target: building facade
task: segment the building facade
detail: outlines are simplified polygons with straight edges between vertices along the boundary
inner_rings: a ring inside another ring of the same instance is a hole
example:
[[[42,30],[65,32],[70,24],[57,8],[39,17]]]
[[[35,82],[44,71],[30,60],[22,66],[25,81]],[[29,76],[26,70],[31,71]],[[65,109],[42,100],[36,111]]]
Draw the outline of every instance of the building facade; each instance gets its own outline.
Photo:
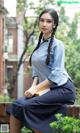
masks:
[[[0,92],[1,94],[4,86],[4,65],[3,54],[3,50],[4,36],[4,18],[3,5],[4,4],[2,0],[0,0]]]
[[[30,74],[27,68],[28,64],[28,60],[23,64],[21,66],[19,71],[18,76],[16,79],[16,82],[12,81],[13,78],[16,72],[17,66],[22,53],[24,49],[24,39],[23,28],[20,23],[17,23],[17,21],[16,17],[7,17],[7,15],[4,15],[8,12],[5,10],[4,9],[4,4],[3,0],[0,0],[0,95],[3,92],[7,93],[7,92],[3,90],[8,90],[8,94],[12,97],[14,98],[18,98],[22,96],[23,96],[25,90],[29,88],[32,82]],[[13,86],[10,86],[10,82],[11,84]]]

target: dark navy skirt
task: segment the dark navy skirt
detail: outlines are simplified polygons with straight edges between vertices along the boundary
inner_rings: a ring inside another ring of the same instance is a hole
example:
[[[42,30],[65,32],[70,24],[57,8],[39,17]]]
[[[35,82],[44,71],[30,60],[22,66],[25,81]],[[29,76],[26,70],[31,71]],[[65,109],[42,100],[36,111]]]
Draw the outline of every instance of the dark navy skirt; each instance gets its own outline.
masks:
[[[56,120],[55,115],[55,114],[60,113],[64,115],[66,115],[67,111],[67,109],[66,105],[69,104],[74,104],[75,100],[75,88],[71,80],[68,80],[67,83],[62,86],[58,86],[53,88],[53,90],[51,87],[51,91],[47,92],[48,93],[41,95],[43,96],[36,96],[31,98],[23,97],[17,100],[15,100],[9,108],[8,107],[6,111],[8,114],[12,114],[15,117],[21,121],[22,121],[23,125],[31,129],[35,129],[41,132],[42,133],[55,133],[51,127],[50,128],[50,123]]]

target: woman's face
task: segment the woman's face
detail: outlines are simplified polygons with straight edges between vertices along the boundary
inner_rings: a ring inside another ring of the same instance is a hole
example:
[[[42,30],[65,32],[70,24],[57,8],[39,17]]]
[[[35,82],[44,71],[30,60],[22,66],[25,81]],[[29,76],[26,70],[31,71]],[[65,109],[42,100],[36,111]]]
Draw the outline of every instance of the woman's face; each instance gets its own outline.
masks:
[[[40,30],[43,34],[44,35],[46,36],[47,34],[47,36],[50,35],[54,26],[54,21],[49,13],[44,13],[40,18],[39,22],[39,26]]]

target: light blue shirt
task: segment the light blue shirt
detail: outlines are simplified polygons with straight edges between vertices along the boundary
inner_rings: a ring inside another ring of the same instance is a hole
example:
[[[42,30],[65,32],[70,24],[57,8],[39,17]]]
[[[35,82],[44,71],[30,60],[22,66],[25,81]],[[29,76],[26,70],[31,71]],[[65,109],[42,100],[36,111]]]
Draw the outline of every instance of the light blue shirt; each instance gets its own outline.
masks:
[[[55,38],[54,37],[53,43],[51,49],[50,56],[51,54],[50,58],[50,62],[49,65],[46,65],[45,60],[46,62],[47,52],[48,46],[50,41],[50,37],[47,41],[42,41],[40,47],[33,53],[32,58],[32,77],[38,76],[39,80],[39,83],[47,79],[55,83],[60,86],[61,85],[65,84],[67,82],[68,78],[70,78],[66,70],[65,71],[64,61],[65,53],[64,44],[59,40]]]

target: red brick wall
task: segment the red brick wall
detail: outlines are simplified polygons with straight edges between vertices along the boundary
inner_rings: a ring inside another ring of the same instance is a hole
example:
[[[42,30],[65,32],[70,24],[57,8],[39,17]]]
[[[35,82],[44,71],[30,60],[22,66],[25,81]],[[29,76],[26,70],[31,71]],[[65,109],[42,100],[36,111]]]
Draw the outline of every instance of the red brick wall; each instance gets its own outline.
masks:
[[[11,70],[11,72],[10,74],[8,73],[9,76],[11,73],[10,81],[12,79],[15,73],[16,68],[17,64],[17,62],[13,62],[9,61],[7,62],[7,66],[13,66]],[[16,98],[17,96],[17,80],[15,84],[13,84],[13,86],[12,97]]]
[[[9,53],[9,54],[13,55],[13,54],[17,55],[17,31],[16,27],[14,28],[9,28],[8,31],[12,34],[13,38],[13,52]]]
[[[29,64],[30,63],[26,62],[24,64],[24,91],[30,88],[30,87],[32,83],[32,75],[29,69]]]
[[[4,72],[4,68],[3,59],[3,46],[4,32],[3,33],[4,25],[4,19],[2,15],[0,13],[0,92],[2,90],[3,86],[3,81],[4,75],[3,77],[4,73],[3,75]]]
[[[9,57],[12,57],[13,56],[14,58],[14,54],[17,58],[17,31],[16,27],[12,28],[13,27],[9,27],[8,29],[8,33],[9,31],[12,35],[13,39],[13,48],[12,52],[7,53],[9,54]],[[12,76],[11,74],[12,78],[15,73],[17,65],[17,61],[15,61],[17,60],[13,61],[13,58],[12,60],[8,60],[7,63],[7,67],[10,66],[14,67],[12,69]],[[17,96],[17,80],[15,86],[14,84],[14,89],[12,95],[15,99]]]

